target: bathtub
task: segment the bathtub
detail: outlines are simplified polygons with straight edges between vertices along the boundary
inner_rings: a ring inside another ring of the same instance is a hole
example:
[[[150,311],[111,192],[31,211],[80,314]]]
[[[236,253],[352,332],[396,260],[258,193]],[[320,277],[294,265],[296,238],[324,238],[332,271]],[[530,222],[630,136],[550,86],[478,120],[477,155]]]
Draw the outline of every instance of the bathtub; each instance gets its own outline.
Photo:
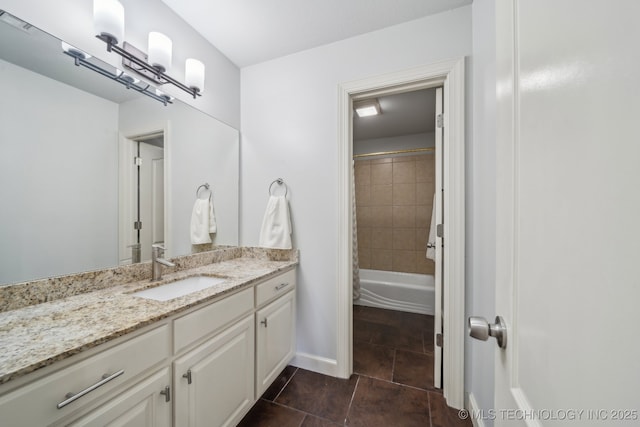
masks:
[[[435,315],[435,287],[434,276],[431,275],[360,269],[361,297],[353,302],[353,304],[416,313]]]

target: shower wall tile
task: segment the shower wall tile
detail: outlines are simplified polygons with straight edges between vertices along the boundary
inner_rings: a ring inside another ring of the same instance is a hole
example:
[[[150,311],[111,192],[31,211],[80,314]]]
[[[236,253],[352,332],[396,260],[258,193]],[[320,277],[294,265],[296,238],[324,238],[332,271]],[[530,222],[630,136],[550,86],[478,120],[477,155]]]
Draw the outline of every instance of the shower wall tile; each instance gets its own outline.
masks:
[[[410,227],[416,227],[416,206],[393,206],[393,227],[405,228]]]
[[[358,230],[358,250],[361,268],[368,268],[381,270],[433,274],[435,263],[425,258],[426,247],[433,201],[435,164],[433,154],[392,157],[355,161],[355,178]]]
[[[375,206],[392,206],[392,184],[386,184],[384,185],[375,185],[371,186],[370,205]]]
[[[426,257],[426,250],[415,251],[415,256],[417,272],[423,274],[431,274],[431,275],[435,274],[435,263],[431,260]]]
[[[393,184],[393,205],[416,205],[416,182],[413,183],[403,183]]]
[[[357,185],[371,185],[371,168],[370,161],[366,160],[361,161],[355,161],[355,181]]]
[[[380,164],[371,164],[371,185],[380,184],[393,184],[392,177],[392,163],[384,163]]]
[[[371,253],[371,268],[378,270],[392,271],[393,259],[393,251],[389,249],[373,249]]]
[[[358,242],[358,248],[372,248],[372,227],[364,227],[358,226],[357,230]]]
[[[393,228],[393,250],[415,250],[416,241],[416,237],[415,228]]]
[[[356,206],[371,206],[371,185],[356,185],[355,189],[356,199]]]
[[[359,268],[366,269],[370,269],[371,267],[371,249],[367,248],[360,248],[359,246],[358,250],[358,254]]]
[[[416,183],[416,168],[415,161],[409,161],[399,162],[393,161],[393,184]]]
[[[372,206],[371,218],[371,225],[374,227],[391,227],[393,223],[392,210],[392,206]]]
[[[393,249],[392,241],[393,237],[393,228],[389,227],[381,227],[379,228],[373,228],[372,232],[371,241],[371,248],[376,249]]]
[[[416,219],[415,222],[415,226],[421,228],[429,228],[431,219],[432,209],[432,201],[427,205],[419,205],[415,207],[415,215]]]
[[[415,251],[411,250],[393,250],[393,271],[413,273],[417,273],[416,262]]]

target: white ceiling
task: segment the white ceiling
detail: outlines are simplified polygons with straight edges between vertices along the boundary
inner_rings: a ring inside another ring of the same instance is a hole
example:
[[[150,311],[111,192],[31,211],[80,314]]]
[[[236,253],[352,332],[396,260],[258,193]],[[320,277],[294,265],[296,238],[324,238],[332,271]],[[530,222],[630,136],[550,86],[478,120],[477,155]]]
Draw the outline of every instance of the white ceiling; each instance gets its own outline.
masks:
[[[344,39],[470,4],[473,0],[161,0],[164,2],[240,68]]]
[[[353,139],[357,141],[380,138],[385,138],[433,132],[435,128],[435,88],[377,97],[382,114],[368,117],[358,117],[354,111],[353,128]]]

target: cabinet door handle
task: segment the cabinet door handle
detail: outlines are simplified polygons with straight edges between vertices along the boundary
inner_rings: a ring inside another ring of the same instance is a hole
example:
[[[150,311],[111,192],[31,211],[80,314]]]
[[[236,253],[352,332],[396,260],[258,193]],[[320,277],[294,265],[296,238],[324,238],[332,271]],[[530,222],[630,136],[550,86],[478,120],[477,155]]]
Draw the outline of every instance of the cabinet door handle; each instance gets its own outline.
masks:
[[[171,398],[170,387],[168,386],[166,386],[164,390],[160,392],[160,394],[165,396],[165,402],[170,402]]]
[[[267,319],[266,317],[265,319],[260,322],[260,324],[263,324],[266,328],[268,324]]]
[[[101,380],[96,383],[77,393],[70,392],[65,395],[67,399],[57,404],[57,408],[61,409],[71,403],[107,383],[123,374],[124,374],[124,370],[121,370],[111,375],[107,374],[104,374]]]
[[[191,369],[188,369],[187,373],[183,374],[182,377],[187,379],[187,381],[189,385],[192,384],[192,374]]]
[[[289,285],[288,281],[287,283],[282,283],[276,286],[275,285],[275,290],[278,291],[288,286]]]

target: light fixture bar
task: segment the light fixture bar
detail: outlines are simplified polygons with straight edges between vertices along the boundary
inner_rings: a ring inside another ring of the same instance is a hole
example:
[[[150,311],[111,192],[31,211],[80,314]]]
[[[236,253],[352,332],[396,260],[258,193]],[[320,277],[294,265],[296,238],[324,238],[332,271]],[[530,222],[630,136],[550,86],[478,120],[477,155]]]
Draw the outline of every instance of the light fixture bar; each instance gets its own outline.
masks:
[[[170,83],[193,96],[194,100],[197,96],[201,96],[198,89],[194,88],[190,88],[149,64],[144,60],[117,46],[110,37],[98,35],[96,37],[106,43],[108,52],[115,52],[130,62],[135,64],[141,68],[140,73],[146,77],[150,77],[144,71],[154,74],[154,81],[159,84],[163,84]]]
[[[127,89],[131,89],[150,97],[162,103],[166,106],[169,103],[173,103],[170,96],[165,95],[158,95],[149,89],[156,89],[147,83],[144,87],[136,84],[133,79],[122,72],[114,74],[88,61],[83,57],[84,55],[75,51],[63,51],[63,53],[73,58],[76,66],[83,66],[106,77],[118,82],[127,87]]]

